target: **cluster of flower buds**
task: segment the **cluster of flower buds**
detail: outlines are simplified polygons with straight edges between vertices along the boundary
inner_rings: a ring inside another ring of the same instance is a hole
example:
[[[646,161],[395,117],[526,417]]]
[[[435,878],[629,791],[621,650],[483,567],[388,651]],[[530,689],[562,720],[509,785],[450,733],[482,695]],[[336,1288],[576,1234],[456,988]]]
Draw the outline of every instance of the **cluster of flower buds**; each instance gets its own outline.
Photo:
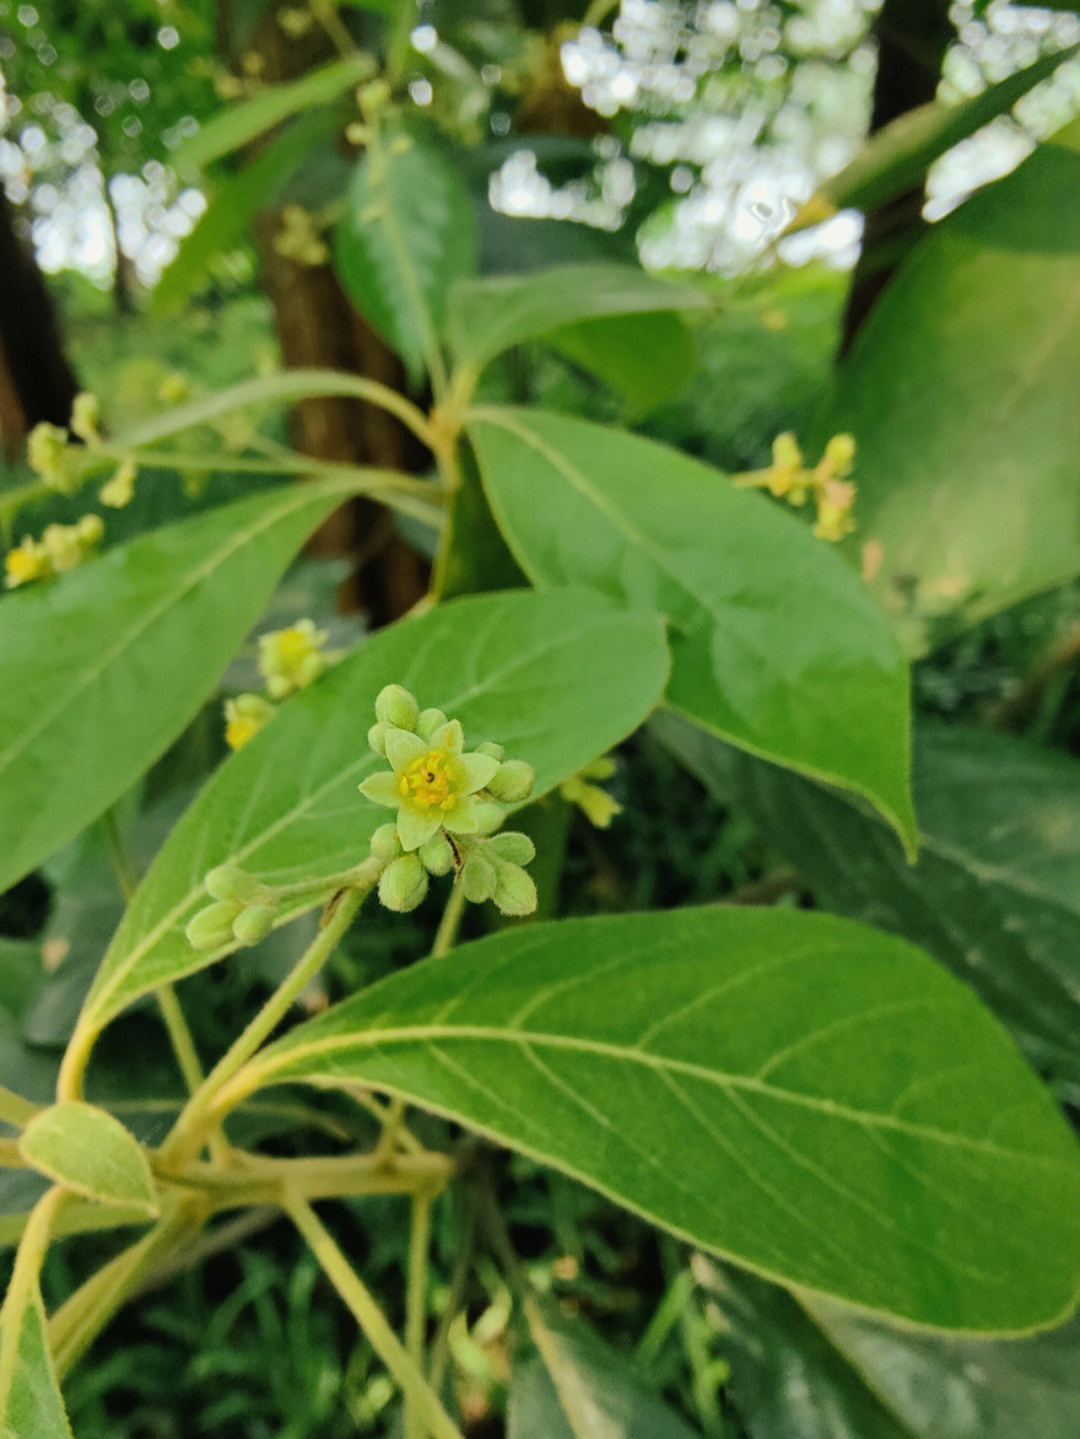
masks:
[[[291,204],[284,207],[281,213],[281,224],[273,238],[274,248],[278,254],[299,264],[310,266],[320,266],[329,262],[330,250],[323,233],[323,220],[299,205]]]
[[[28,536],[5,556],[5,587],[12,588],[31,581],[50,577],[72,568],[96,548],[104,533],[104,525],[99,515],[85,515],[73,525],[52,524],[46,527],[39,542]]]
[[[739,476],[736,484],[765,488],[773,495],[797,506],[804,504],[808,496],[813,496],[817,512],[813,532],[818,538],[836,542],[856,528],[852,513],[856,493],[855,486],[846,479],[853,467],[856,446],[850,434],[837,434],[828,441],[821,459],[813,469],[807,468],[802,454],[793,434],[786,432],[777,436],[773,443],[773,464],[766,469]]]
[[[461,724],[435,708],[421,711],[415,698],[399,684],[381,690],[375,705],[376,721],[367,735],[372,749],[392,767],[365,780],[358,786],[367,799],[397,811],[395,822],[381,826],[372,837],[372,854],[386,865],[379,882],[379,896],[384,906],[401,912],[414,909],[423,901],[431,875],[459,874],[465,899],[478,903],[491,899],[504,914],[530,914],[537,903],[536,887],[524,868],[536,852],[527,835],[515,833],[496,834],[505,817],[505,806],[526,800],[533,790],[534,772],[526,762],[505,759],[503,747],[488,742],[466,752]]]
[[[67,429],[45,422],[39,422],[30,432],[27,442],[27,461],[30,467],[50,488],[62,493],[71,494],[77,489],[81,478]]]
[[[244,693],[225,701],[226,741],[231,748],[239,749],[266,725],[276,712],[274,701],[283,700],[295,691],[311,684],[341,657],[341,652],[326,649],[327,632],[316,629],[313,620],[303,619],[290,627],[262,635],[259,639],[259,667],[269,699],[254,693]]]
[[[216,950],[233,944],[252,945],[267,937],[272,927],[277,908],[278,892],[264,885],[234,864],[226,863],[208,872],[204,880],[205,887],[213,902],[198,911],[187,924],[185,934],[193,949],[200,951]]]

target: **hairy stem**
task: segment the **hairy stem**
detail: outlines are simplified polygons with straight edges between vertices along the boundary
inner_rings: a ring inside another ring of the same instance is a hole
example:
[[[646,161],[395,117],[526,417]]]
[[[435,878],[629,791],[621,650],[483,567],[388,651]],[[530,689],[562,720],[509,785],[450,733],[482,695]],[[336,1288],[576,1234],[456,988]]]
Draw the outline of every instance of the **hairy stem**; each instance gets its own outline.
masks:
[[[420,1372],[424,1373],[425,1357],[426,1301],[431,1222],[431,1195],[424,1194],[413,1197],[411,1207],[411,1220],[406,1301],[405,1339],[407,1351]],[[404,1439],[425,1439],[426,1425],[412,1397],[406,1391],[404,1418]]]

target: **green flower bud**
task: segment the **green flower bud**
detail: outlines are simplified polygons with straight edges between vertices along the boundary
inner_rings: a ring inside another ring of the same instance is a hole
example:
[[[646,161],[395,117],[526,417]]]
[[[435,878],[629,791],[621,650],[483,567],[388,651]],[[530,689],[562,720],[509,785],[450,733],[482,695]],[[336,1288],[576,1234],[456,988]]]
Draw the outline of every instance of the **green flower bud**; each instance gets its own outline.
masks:
[[[500,761],[502,760],[505,754],[505,747],[493,742],[484,742],[477,747],[477,752]]]
[[[493,896],[497,909],[509,916],[524,916],[533,912],[537,905],[537,892],[535,884],[530,875],[518,865],[501,860],[496,860],[497,881]]]
[[[418,849],[417,854],[425,869],[431,874],[437,876],[447,875],[454,866],[454,850],[443,832],[438,832]]]
[[[400,912],[407,912],[417,908],[425,896],[428,886],[428,874],[415,853],[400,856],[389,863],[380,878],[378,890],[380,900],[386,908]]]
[[[499,829],[505,818],[505,812],[503,806],[490,801],[479,800],[475,805],[473,812],[476,823],[475,833],[482,835],[492,835]]]
[[[534,767],[523,761],[511,760],[503,762],[498,771],[486,787],[488,792],[497,800],[505,802],[517,802],[527,799],[532,792],[535,779]]]
[[[522,866],[530,863],[535,856],[535,846],[528,836],[519,832],[503,832],[493,837],[489,846],[489,851],[500,859],[516,866]]]
[[[424,740],[429,740],[436,731],[448,723],[446,715],[440,710],[432,708],[421,712],[417,720],[415,728],[417,734]]]
[[[385,722],[380,721],[372,725],[368,732],[367,739],[372,750],[381,757],[385,758],[385,737],[388,730],[391,726]]]
[[[418,705],[414,697],[400,685],[391,684],[381,690],[375,701],[375,712],[377,720],[411,732],[416,725],[420,713]]]
[[[476,850],[466,859],[461,875],[463,888],[467,901],[481,903],[492,897],[496,888],[497,876],[494,864],[485,856]]]
[[[241,910],[241,905],[234,901],[219,901],[205,907],[193,916],[186,926],[185,934],[193,949],[200,951],[209,951],[233,943],[233,924]]]
[[[257,904],[244,908],[232,925],[232,933],[236,940],[244,945],[252,945],[264,939],[271,931],[276,910],[276,906],[269,904]]]
[[[397,858],[403,854],[403,849],[395,827],[391,822],[377,828],[371,837],[371,853],[375,858],[389,862]]]
[[[232,862],[227,862],[207,872],[204,881],[204,885],[207,891],[215,900],[226,901],[248,902],[256,898],[264,888],[259,881]]]

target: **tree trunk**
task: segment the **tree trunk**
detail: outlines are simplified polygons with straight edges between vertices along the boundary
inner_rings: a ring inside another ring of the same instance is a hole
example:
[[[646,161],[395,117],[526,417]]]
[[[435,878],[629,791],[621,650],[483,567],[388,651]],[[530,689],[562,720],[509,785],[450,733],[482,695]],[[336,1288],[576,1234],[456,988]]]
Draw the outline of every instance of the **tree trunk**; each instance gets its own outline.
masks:
[[[955,33],[948,14],[949,0],[886,0],[872,28],[879,49],[870,128],[871,135],[897,117],[935,98],[946,50]],[[921,185],[891,199],[866,214],[861,255],[854,274],[843,322],[840,355],[846,354],[863,322],[905,255],[926,228],[921,215],[926,190]]]
[[[13,210],[0,187],[0,452],[10,461],[20,452],[27,433],[41,420],[66,426],[79,385],[64,353],[54,304],[28,244],[21,242],[16,232]]]

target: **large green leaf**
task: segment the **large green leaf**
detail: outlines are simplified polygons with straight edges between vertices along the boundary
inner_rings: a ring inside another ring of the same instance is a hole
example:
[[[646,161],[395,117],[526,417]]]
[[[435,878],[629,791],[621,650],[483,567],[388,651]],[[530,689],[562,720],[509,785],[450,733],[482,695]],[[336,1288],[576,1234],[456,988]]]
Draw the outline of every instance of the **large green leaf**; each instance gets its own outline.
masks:
[[[660,611],[671,621],[673,665],[668,702],[744,748],[865,794],[911,842],[915,826],[908,789],[908,680],[906,666],[884,616],[850,570],[798,521],[759,495],[733,487],[721,474],[668,448],[618,430],[542,412],[489,408],[477,411],[468,426],[496,518],[521,565],[534,581],[546,585],[587,583],[634,608]]]
[[[204,122],[195,135],[176,149],[170,163],[180,173],[200,168],[240,148],[289,117],[307,109],[333,101],[346,90],[373,74],[374,62],[367,52],[359,51],[312,69],[295,81],[262,87],[249,99],[223,108]]]
[[[354,1081],[402,1096],[563,1170],[658,1223],[761,1273],[931,1326],[992,1331],[1050,1324],[1072,1309],[1080,1276],[1080,1152],[1067,1125],[998,1024],[966,988],[917,950],[892,936],[828,915],[719,907],[539,924],[499,934],[393,976],[288,1033],[232,1083],[229,1101],[270,1083]]]
[[[608,316],[583,320],[552,332],[546,339],[553,349],[621,394],[625,402],[626,413],[635,418],[647,415],[685,388],[696,367],[697,355],[692,333],[680,314],[659,312]]]
[[[19,1336],[14,1369],[0,1409],[0,1439],[72,1439],[72,1432],[66,1415],[46,1337],[45,1316],[40,1293],[35,1283],[31,1296],[19,1315]]]
[[[201,880],[207,870],[231,858],[268,883],[284,883],[342,870],[363,860],[371,834],[388,816],[356,793],[359,781],[382,765],[365,743],[374,697],[386,683],[410,686],[424,706],[436,705],[461,719],[471,743],[493,738],[535,766],[538,795],[561,781],[637,727],[659,701],[669,665],[661,626],[654,618],[627,615],[597,597],[582,593],[545,596],[523,591],[456,601],[378,633],[313,686],[292,698],[270,725],[221,767],[165,843],[135,895],[90,992],[80,1024],[95,1030],[137,996],[198,969],[227,952],[195,953],[182,933],[189,917],[206,899]]]
[[[1013,1033],[1032,1063],[1074,1098],[1080,1094],[1080,763],[1014,737],[938,724],[918,725],[914,734],[913,785],[920,822],[920,852],[917,866],[905,865],[899,845],[886,826],[839,795],[731,750],[698,728],[667,714],[658,716],[653,727],[668,747],[715,793],[748,809],[780,850],[805,874],[821,900],[843,912],[889,929],[923,946],[975,987]]]
[[[475,222],[469,194],[448,157],[401,129],[379,135],[356,168],[335,235],[335,269],[350,299],[405,362],[414,385],[420,383],[445,318],[449,286],[475,267]]]
[[[797,213],[786,230],[791,231],[815,223],[843,208],[873,209],[906,190],[921,184],[933,162],[961,141],[1011,109],[1029,91],[1077,53],[1080,47],[1074,45],[1038,57],[1034,62],[959,104],[947,105],[936,101],[905,112],[873,134],[843,170],[828,179]]]
[[[525,275],[502,276],[458,282],[451,293],[448,326],[449,340],[455,359],[479,373],[493,358],[514,346],[544,337],[566,326],[597,318],[687,311],[712,307],[715,302],[702,288],[674,283],[630,265],[596,264],[565,265]]]
[[[185,727],[212,690],[302,540],[355,486],[341,480],[266,492],[149,533],[44,584],[13,592],[0,607],[0,805],[6,828],[0,859],[1,892],[101,813],[155,760]]]
[[[929,231],[876,304],[840,372],[837,392],[818,425],[818,438],[846,430],[856,437],[857,531],[848,543],[875,591],[894,616],[911,653],[931,644],[935,619],[970,622],[1080,572],[1080,415],[1074,378],[1080,370],[1080,207],[1062,202],[1080,191],[1080,121],[1034,152],[1013,174],[985,189]]]

